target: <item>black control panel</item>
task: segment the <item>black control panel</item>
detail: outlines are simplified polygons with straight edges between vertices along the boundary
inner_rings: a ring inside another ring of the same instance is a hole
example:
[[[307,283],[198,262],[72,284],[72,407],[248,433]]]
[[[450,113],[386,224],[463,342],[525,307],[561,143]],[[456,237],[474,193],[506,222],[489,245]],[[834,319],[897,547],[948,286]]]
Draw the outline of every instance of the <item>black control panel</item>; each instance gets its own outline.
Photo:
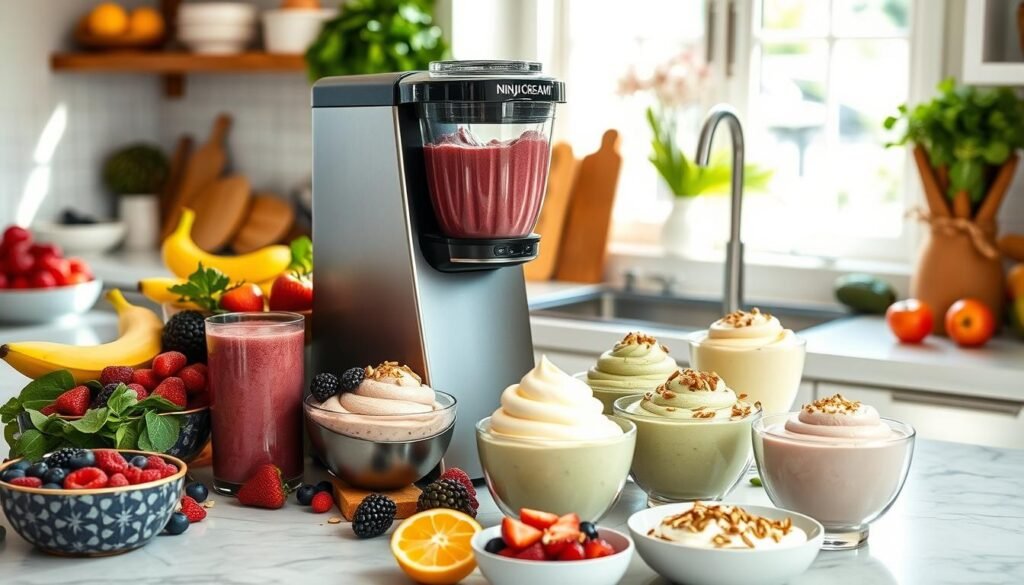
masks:
[[[423,234],[421,238],[422,251],[426,259],[435,269],[445,272],[456,272],[488,270],[521,264],[535,259],[539,253],[540,235],[533,234],[520,238],[492,239],[481,240],[448,238],[434,234]]]

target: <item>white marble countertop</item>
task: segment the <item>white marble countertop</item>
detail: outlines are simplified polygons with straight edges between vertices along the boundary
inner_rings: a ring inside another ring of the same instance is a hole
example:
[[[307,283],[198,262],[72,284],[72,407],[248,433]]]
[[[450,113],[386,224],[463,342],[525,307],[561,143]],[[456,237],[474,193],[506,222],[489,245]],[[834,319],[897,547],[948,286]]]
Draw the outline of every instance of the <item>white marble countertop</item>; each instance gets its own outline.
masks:
[[[1024,451],[1001,450],[950,443],[919,441],[905,490],[888,514],[872,526],[868,544],[855,552],[821,552],[809,571],[791,585],[865,585],[1024,584],[1024,456]],[[6,543],[0,545],[0,579],[5,585],[112,584],[154,585],[172,583],[204,584],[297,583],[402,585],[410,583],[394,562],[385,537],[361,541],[354,537],[348,524],[330,525],[325,521],[338,510],[318,516],[290,500],[284,509],[271,511],[242,507],[228,497],[214,496],[216,503],[206,519],[179,536],[160,536],[143,548],[125,555],[98,559],[56,558],[36,551],[11,530],[5,518],[0,523],[9,527]],[[620,503],[601,524],[625,531],[625,518],[644,505],[644,496],[634,484],[628,484]],[[636,556],[622,584],[651,585],[666,584]],[[732,502],[769,504],[764,490],[744,484],[729,497]],[[501,517],[489,496],[482,492],[479,521],[486,527],[499,523]],[[468,585],[486,583],[478,571],[463,581]],[[307,469],[307,482],[321,479],[323,470]],[[197,470],[198,479],[209,480],[209,468]]]

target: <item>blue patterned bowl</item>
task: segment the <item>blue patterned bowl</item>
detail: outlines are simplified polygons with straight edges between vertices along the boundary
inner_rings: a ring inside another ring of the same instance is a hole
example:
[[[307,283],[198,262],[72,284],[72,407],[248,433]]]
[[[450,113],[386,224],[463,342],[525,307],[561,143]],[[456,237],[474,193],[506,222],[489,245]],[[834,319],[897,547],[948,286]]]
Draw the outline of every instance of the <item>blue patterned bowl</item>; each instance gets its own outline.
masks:
[[[123,553],[143,546],[162,531],[181,500],[187,466],[180,459],[162,454],[157,454],[180,469],[176,474],[158,481],[140,485],[82,490],[61,490],[22,487],[0,482],[0,502],[9,523],[20,536],[46,553],[63,556],[105,556]],[[138,451],[122,451],[125,456],[154,454]],[[19,460],[12,460],[0,466],[1,471]]]

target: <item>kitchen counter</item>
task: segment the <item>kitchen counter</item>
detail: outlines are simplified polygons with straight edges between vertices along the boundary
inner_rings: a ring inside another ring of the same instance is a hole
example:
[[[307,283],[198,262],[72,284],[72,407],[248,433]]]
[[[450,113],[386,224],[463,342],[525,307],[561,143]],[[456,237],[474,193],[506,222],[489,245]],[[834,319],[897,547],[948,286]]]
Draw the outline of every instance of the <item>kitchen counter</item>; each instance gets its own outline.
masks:
[[[931,441],[919,441],[905,490],[889,513],[872,527],[868,545],[855,551],[820,553],[810,570],[790,585],[863,585],[1024,584],[1024,458],[1024,451],[1002,450]],[[93,559],[57,558],[37,552],[11,530],[5,518],[0,523],[9,528],[6,543],[0,545],[0,574],[5,585],[53,585],[59,583],[147,584],[176,583],[324,583],[395,585],[412,584],[396,566],[384,537],[362,541],[354,537],[347,523],[331,525],[325,521],[338,510],[318,516],[290,500],[284,509],[271,511],[241,507],[230,498],[214,496],[216,503],[205,520],[179,536],[159,536],[147,546],[124,556]],[[629,483],[619,503],[601,524],[623,530],[628,516],[645,505],[645,497],[635,485]],[[636,555],[622,584],[665,585]],[[728,499],[737,503],[769,504],[765,491],[744,483]],[[486,527],[499,523],[501,516],[490,497],[482,492],[479,521]],[[487,582],[476,571],[462,583],[475,585]],[[319,480],[324,471],[308,468],[306,481]],[[209,482],[209,467],[196,471],[197,478]]]

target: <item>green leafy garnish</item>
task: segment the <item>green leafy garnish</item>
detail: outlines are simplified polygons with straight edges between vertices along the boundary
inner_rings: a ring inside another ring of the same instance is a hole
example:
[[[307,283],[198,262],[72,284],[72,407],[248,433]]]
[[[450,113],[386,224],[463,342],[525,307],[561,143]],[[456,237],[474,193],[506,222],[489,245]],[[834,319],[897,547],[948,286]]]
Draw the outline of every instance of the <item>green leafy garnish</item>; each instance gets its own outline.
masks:
[[[238,283],[232,287],[229,277],[215,268],[205,268],[200,262],[197,270],[188,276],[188,282],[167,287],[170,292],[180,295],[178,302],[190,302],[207,311],[214,312],[220,311],[219,300],[224,293],[243,284]]]
[[[300,275],[312,273],[313,268],[313,245],[311,239],[306,236],[300,236],[290,242],[291,258],[291,262],[288,268],[289,271]]]

